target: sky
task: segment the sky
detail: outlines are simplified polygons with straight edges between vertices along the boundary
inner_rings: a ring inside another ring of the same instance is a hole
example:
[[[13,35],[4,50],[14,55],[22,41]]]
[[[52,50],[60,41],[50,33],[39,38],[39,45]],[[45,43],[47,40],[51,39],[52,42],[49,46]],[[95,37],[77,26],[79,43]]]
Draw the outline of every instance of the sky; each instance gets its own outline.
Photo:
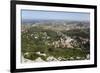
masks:
[[[51,11],[40,11],[36,10],[38,11],[34,10],[21,10],[21,16],[22,20],[67,20],[80,21],[89,21],[90,19],[90,14],[88,13],[84,13],[80,12],[82,13],[76,12],[63,12],[59,11],[61,12]]]

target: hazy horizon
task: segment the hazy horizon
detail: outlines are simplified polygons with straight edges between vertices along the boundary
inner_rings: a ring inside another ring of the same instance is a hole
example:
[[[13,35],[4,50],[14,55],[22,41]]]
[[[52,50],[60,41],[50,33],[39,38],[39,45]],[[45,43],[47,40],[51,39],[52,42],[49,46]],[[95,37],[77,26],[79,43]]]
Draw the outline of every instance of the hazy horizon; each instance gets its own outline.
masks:
[[[59,11],[61,12],[57,11],[59,12],[51,11],[38,11],[34,10],[36,11],[32,10],[21,10],[21,15],[22,21],[31,20],[57,20],[55,21],[59,20],[63,20],[66,21],[64,20],[68,21],[66,20],[71,21],[90,21],[90,14],[89,13],[85,13],[73,12],[63,12]]]

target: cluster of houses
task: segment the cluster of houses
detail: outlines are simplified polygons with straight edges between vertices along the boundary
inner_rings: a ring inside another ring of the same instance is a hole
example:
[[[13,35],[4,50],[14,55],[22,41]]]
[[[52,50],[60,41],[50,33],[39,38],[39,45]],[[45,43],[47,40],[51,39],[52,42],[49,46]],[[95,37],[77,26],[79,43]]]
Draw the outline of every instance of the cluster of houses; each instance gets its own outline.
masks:
[[[64,48],[66,48],[64,47],[69,48],[73,48],[72,44],[71,46],[71,41],[73,41],[75,40],[70,37],[66,36],[63,37],[60,37],[56,42],[55,40],[51,43],[48,42],[47,45],[50,45],[55,47],[56,48],[61,48],[59,47]],[[46,39],[47,39],[47,40],[51,38],[52,37],[48,36],[46,32],[42,32],[44,33],[39,33],[42,34],[41,38]],[[31,34],[31,37],[35,37],[33,38],[38,39],[39,38],[39,34],[35,33],[34,31],[34,34]]]
[[[59,48],[59,47],[63,48],[67,47],[65,48],[73,48],[72,44],[71,46],[71,41],[75,40],[71,38],[66,36],[66,38],[65,39],[61,37],[58,41],[54,41],[52,44],[55,48]]]

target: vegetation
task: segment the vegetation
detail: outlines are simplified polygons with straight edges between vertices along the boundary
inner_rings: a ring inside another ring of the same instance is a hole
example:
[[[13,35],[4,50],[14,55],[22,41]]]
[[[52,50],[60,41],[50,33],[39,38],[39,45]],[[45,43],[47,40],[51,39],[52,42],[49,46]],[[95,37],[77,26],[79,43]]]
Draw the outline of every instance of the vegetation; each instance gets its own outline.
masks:
[[[89,42],[90,37],[89,34],[90,36],[89,28],[81,29],[76,29],[66,30],[62,30],[58,31],[50,29],[45,29],[44,30],[45,26],[39,27],[41,26],[34,26],[28,27],[26,30],[24,25],[24,27],[22,25],[22,28],[24,28],[24,30],[21,33],[21,46],[22,44],[21,48],[22,48],[21,50],[24,57],[24,58],[29,59],[34,61],[35,60],[39,57],[41,57],[42,60],[47,61],[48,57],[52,56],[58,60],[62,61],[71,60],[82,60],[87,59],[87,55],[90,54],[90,40]],[[56,26],[55,29],[57,28],[58,29]],[[62,57],[61,58],[61,59],[58,58]]]

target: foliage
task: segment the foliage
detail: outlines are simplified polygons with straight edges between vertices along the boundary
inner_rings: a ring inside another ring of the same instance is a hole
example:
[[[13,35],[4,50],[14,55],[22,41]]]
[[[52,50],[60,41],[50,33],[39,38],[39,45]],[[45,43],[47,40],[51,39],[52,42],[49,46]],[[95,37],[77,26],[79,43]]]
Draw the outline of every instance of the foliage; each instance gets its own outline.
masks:
[[[24,55],[24,58],[31,59],[29,60],[34,60],[39,57],[41,57],[45,62],[46,60],[49,56],[53,56],[58,59],[60,57],[64,58],[61,60],[72,60],[69,58],[73,57],[75,61],[76,59],[77,61],[77,57],[80,57],[80,61],[82,59],[86,59],[86,55],[90,53],[90,43],[89,38],[90,40],[89,34],[90,36],[89,29],[74,29],[66,31],[65,30],[60,32],[61,34],[59,35],[57,31],[52,30],[48,29],[44,29],[41,27],[31,27],[26,30],[28,31],[23,31],[21,34],[21,46],[22,50],[21,48],[23,54],[28,53],[26,52],[30,53],[28,55]],[[72,44],[73,48],[69,48],[65,47],[66,48],[60,47],[55,47],[51,44],[55,41],[57,41],[61,39],[59,38],[64,38],[64,36],[68,36],[74,39],[75,40],[71,41],[71,46]],[[45,53],[46,55],[47,56],[42,56],[38,54],[35,53],[38,52]],[[86,43],[83,43],[84,42]]]

